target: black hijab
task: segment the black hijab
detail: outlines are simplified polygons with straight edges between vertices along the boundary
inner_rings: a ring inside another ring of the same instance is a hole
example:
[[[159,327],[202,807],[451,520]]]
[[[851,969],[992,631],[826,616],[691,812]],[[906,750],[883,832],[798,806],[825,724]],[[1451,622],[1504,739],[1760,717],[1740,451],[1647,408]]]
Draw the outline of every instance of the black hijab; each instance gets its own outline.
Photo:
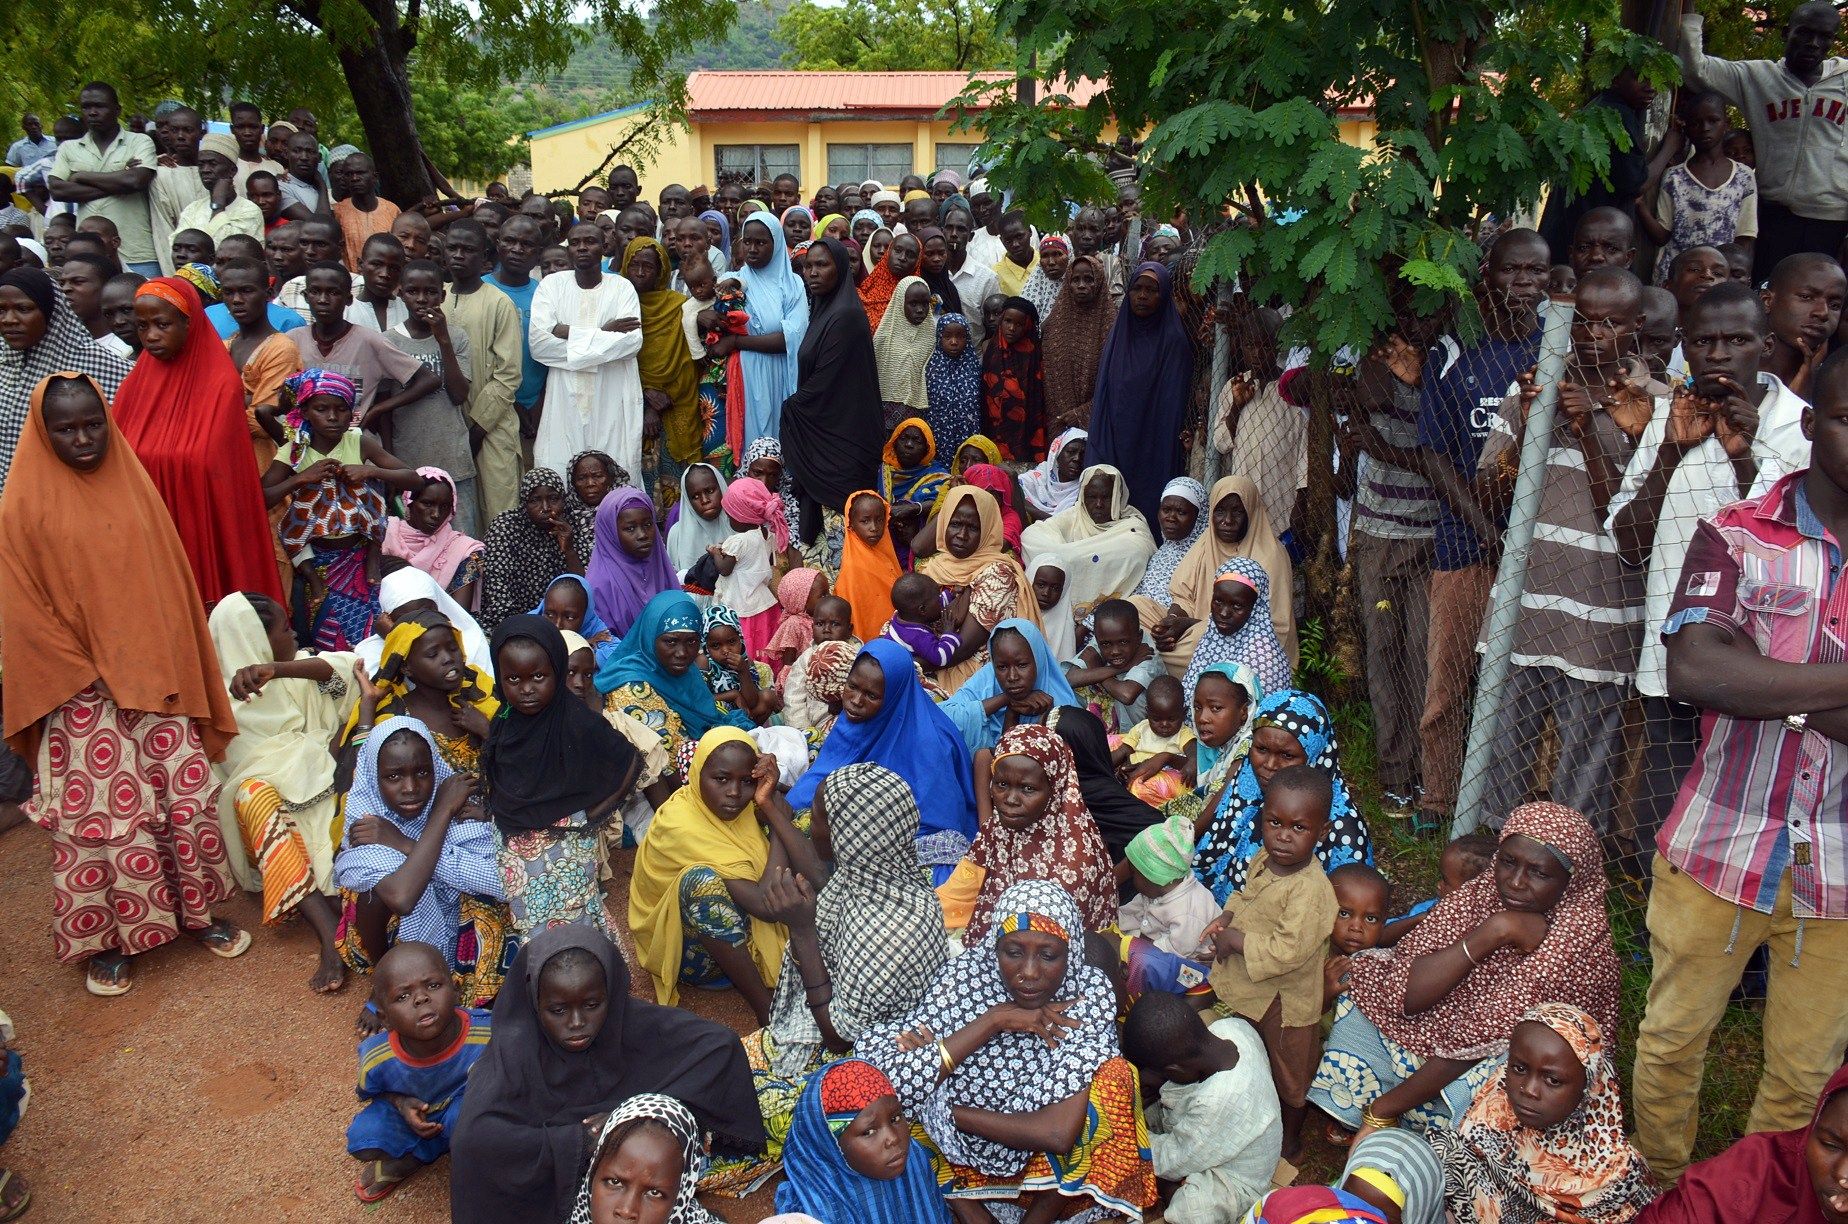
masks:
[[[502,704],[481,757],[489,810],[503,834],[543,829],[577,812],[591,809],[632,788],[639,770],[639,758],[631,744],[593,710],[566,691],[567,649],[560,631],[545,617],[523,614],[506,618],[494,631],[490,648],[498,673],[501,649],[514,639],[535,641],[547,654],[555,671],[556,686],[552,702],[536,716],[526,716],[514,709],[500,681],[496,680],[496,695]]]
[[[493,1008],[493,1039],[472,1070],[453,1140],[451,1159],[451,1208],[454,1224],[557,1224],[569,1216],[595,1138],[581,1123],[641,1093],[661,1093],[687,1104],[720,1151],[743,1156],[761,1152],[765,1138],[749,1065],[737,1035],[720,1024],[631,997],[629,969],[609,938],[583,924],[565,924],[540,932],[522,947]],[[586,1049],[572,1054],[552,1044],[540,1023],[537,1000],[540,973],[552,957],[574,947],[588,952],[601,963],[607,983],[608,1013],[601,1031]]]
[[[932,291],[939,299],[939,313],[966,313],[958,291],[951,277],[947,266],[933,274],[926,269],[920,255],[920,264],[915,274],[924,279]],[[942,230],[934,226],[927,226],[911,232],[919,240],[920,248],[933,237],[944,240],[947,247],[947,238]]]
[[[850,494],[876,488],[884,439],[883,408],[868,316],[854,285],[847,249],[835,238],[823,237],[809,248],[826,250],[837,270],[837,284],[826,297],[811,297],[809,324],[798,353],[797,389],[782,407],[781,438],[788,467],[801,493],[833,509],[842,511]]]
[[[1113,863],[1123,860],[1128,843],[1143,829],[1163,820],[1159,811],[1134,795],[1120,780],[1112,763],[1107,733],[1100,719],[1083,707],[1061,706],[1056,710],[1050,725],[1072,750],[1083,800],[1095,821]]]

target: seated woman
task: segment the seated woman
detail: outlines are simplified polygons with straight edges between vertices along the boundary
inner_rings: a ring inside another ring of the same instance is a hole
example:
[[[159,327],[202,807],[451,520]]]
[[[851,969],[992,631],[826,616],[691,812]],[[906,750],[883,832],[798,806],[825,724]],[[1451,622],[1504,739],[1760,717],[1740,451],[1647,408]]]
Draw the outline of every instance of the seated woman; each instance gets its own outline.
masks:
[[[491,645],[496,664],[496,690],[504,705],[481,755],[481,773],[499,844],[499,864],[514,930],[523,938],[544,927],[584,922],[607,934],[608,926],[599,879],[601,830],[634,791],[641,772],[641,754],[605,720],[568,691],[568,651],[558,628],[540,616],[510,616],[497,628]]]
[[[608,1113],[644,1093],[660,1093],[686,1104],[716,1152],[745,1156],[762,1150],[764,1137],[745,1057],[736,1035],[720,1024],[631,997],[628,964],[609,938],[581,923],[541,931],[522,948],[493,1012],[494,1038],[473,1070],[451,1148],[451,1210],[455,1224],[554,1224],[571,1214]]]
[[[904,1113],[917,1119],[951,1175],[948,1193],[959,1220],[993,1219],[979,1200],[1012,1200],[1024,1206],[1029,1220],[1056,1219],[1072,1197],[1136,1221],[1156,1197],[1152,1166],[1137,1137],[1142,1128],[1135,1074],[1119,1053],[1114,987],[1083,955],[1085,919],[1064,889],[1049,880],[1029,879],[1008,888],[996,908],[1000,917],[981,944],[946,964],[920,1003],[901,1019],[864,1034],[854,1053],[882,1070],[895,1087]]]
[[[842,690],[841,710],[811,767],[789,791],[789,804],[798,811],[810,807],[824,780],[840,769],[863,762],[881,766],[899,776],[915,797],[924,822],[915,831],[915,862],[932,870],[934,884],[941,884],[967,853],[977,830],[973,767],[969,751],[953,723],[925,692],[908,649],[890,639],[877,639],[860,648]]]
[[[286,610],[266,595],[235,593],[220,601],[207,621],[239,730],[212,771],[223,787],[218,799],[219,825],[225,837],[232,874],[247,891],[262,891],[264,924],[278,924],[299,913],[320,940],[320,964],[309,987],[329,994],[344,986],[345,974],[336,938],[339,916],[334,872],[335,832],[338,820],[332,742],[357,700],[356,655],[299,653]]]
[[[517,947],[510,932],[494,837],[474,774],[455,772],[444,762],[428,729],[413,718],[389,717],[374,727],[362,748],[345,810],[346,829],[333,872],[351,907],[342,929],[341,954],[356,973],[367,974],[391,946],[406,939],[435,946],[460,981],[462,1005],[475,1008],[492,1006]],[[376,1032],[376,1022],[361,1016],[361,1026]]]
[[[1141,581],[1148,562],[1156,550],[1155,541],[1141,513],[1128,503],[1128,489],[1119,470],[1105,463],[1084,468],[1077,483],[1081,494],[1072,506],[1024,529],[1021,542],[1029,569],[1036,561],[1051,559],[1067,572],[1066,596],[1076,616],[1083,619],[1101,601],[1133,593]]]
[[[1796,1130],[1750,1134],[1713,1158],[1690,1165],[1676,1185],[1651,1202],[1636,1218],[1639,1224],[1837,1224],[1848,1216],[1848,1065],[1835,1071],[1821,1093],[1810,1125]]]
[[[917,1004],[949,953],[943,918],[936,896],[918,872],[913,844],[919,825],[920,806],[902,777],[873,763],[849,764],[830,776],[813,801],[832,835],[835,873],[818,892],[786,870],[765,887],[770,908],[790,933],[775,989],[769,1025],[744,1039],[769,1140],[766,1160],[708,1177],[703,1189],[742,1194],[775,1168],[805,1081],[830,1058],[845,1054],[864,1031],[899,1018]]]
[[[863,1059],[842,1059],[810,1078],[797,1103],[788,1143],[784,1149],[786,1178],[776,1191],[776,1209],[830,1224],[855,1224],[862,1221],[904,1221],[908,1224],[949,1224],[951,1216],[926,1151],[911,1134],[894,1086],[879,1069]]]
[[[621,709],[661,736],[676,770],[675,785],[686,781],[686,762],[693,746],[713,727],[728,726],[746,731],[754,725],[744,711],[719,707],[702,672],[696,667],[703,636],[703,617],[690,595],[675,590],[653,596],[616,651],[601,663],[595,681],[598,691],[606,695],[606,707]]]
[[[1603,1030],[1588,1013],[1567,1003],[1544,1002],[1525,1012],[1509,1033],[1507,1061],[1481,1089],[1455,1129],[1435,1128],[1425,1134],[1442,1164],[1445,1201],[1452,1219],[1506,1222],[1570,1219],[1591,1224],[1622,1224],[1633,1219],[1658,1193],[1646,1163],[1626,1139],[1618,1073]]]
[[[432,578],[442,590],[464,608],[474,608],[479,604],[483,543],[455,528],[456,490],[454,479],[440,467],[421,467],[415,470],[425,484],[403,496],[403,517],[392,517],[386,524],[382,550],[385,556],[401,559]]]
[[[1167,603],[1140,594],[1130,600],[1138,607],[1144,627],[1154,638],[1170,674],[1183,675],[1206,628],[1215,581],[1224,565],[1235,557],[1250,557],[1265,568],[1273,593],[1292,590],[1292,569],[1287,553],[1273,530],[1255,483],[1245,476],[1231,475],[1216,481],[1210,496],[1209,530],[1201,533],[1173,570]],[[1298,652],[1291,600],[1279,598],[1271,606],[1272,625],[1292,667]]]
[[[969,750],[977,755],[977,787],[984,775],[983,758],[992,751],[1004,732],[1018,724],[1043,722],[1055,707],[1080,704],[1038,624],[1012,617],[995,626],[988,649],[989,659],[940,708],[962,735]]]
[[[628,923],[635,940],[638,961],[651,975],[658,1002],[675,1004],[680,983],[716,988],[735,986],[753,1010],[760,1028],[770,1022],[771,987],[776,983],[788,934],[769,904],[767,888],[790,870],[803,877],[812,891],[828,878],[814,846],[793,824],[792,813],[777,790],[778,770],[774,757],[759,755],[752,738],[734,727],[721,727],[701,737],[688,782],[658,811],[636,855],[628,902]]]
[[[634,1096],[607,1114],[597,1136],[567,1224],[606,1224],[627,1220],[664,1221],[668,1224],[722,1224],[696,1200],[700,1171],[705,1162],[697,1120],[678,1100],[654,1092]]]
[[[343,747],[356,749],[378,717],[405,716],[420,720],[435,738],[440,753],[451,769],[470,772],[478,769],[480,752],[489,735],[491,721],[500,709],[492,677],[464,660],[461,634],[435,611],[418,611],[401,618],[387,636],[380,663],[370,683],[362,678],[359,702],[347,725]]]
[[[1207,490],[1198,480],[1186,476],[1174,478],[1163,488],[1158,508],[1156,527],[1160,536],[1159,546],[1149,560],[1140,583],[1133,594],[1150,600],[1164,613],[1172,599],[1171,588],[1172,579],[1181,561],[1206,528],[1207,524],[1201,513],[1206,504]]]
[[[1311,1103],[1350,1129],[1403,1119],[1421,1127],[1453,1126],[1505,1058],[1509,1033],[1528,1008],[1545,1001],[1569,1001],[1589,1012],[1603,1033],[1616,1031],[1619,971],[1604,902],[1603,859],[1598,837],[1581,814],[1558,805],[1538,802],[1515,809],[1505,822],[1493,867],[1443,899],[1388,951],[1353,958],[1349,991],[1337,1004],[1334,1026],[1308,1097]]]
[[[985,819],[962,871],[981,876],[962,940],[965,947],[976,947],[1007,910],[1000,908],[1002,895],[1017,882],[1028,879],[1050,880],[1064,890],[1081,912],[1086,932],[1101,931],[1117,918],[1117,888],[1109,857],[1080,793],[1071,751],[1060,737],[1046,726],[1018,726],[1003,736],[995,755],[995,768],[988,782],[992,811]],[[945,896],[946,916],[950,911],[950,898]]]
[[[1351,803],[1341,772],[1334,723],[1320,699],[1308,693],[1287,689],[1269,694],[1257,707],[1250,751],[1216,807],[1203,809],[1195,828],[1201,835],[1195,858],[1195,871],[1221,904],[1243,888],[1249,863],[1263,847],[1257,818],[1263,805],[1265,787],[1279,769],[1306,763],[1331,775],[1335,789],[1329,825],[1315,850],[1326,872],[1349,862],[1372,862],[1371,844],[1364,819]]]
[[[1021,618],[1038,627],[1041,623],[1037,602],[1023,567],[1004,548],[1000,508],[993,494],[969,484],[950,489],[943,497],[937,519],[938,548],[917,564],[917,570],[941,584],[953,597],[969,592],[969,609],[983,626],[993,631],[1007,618]],[[988,646],[969,658],[938,671],[935,679],[945,692],[954,693],[989,660]]]
[[[584,574],[594,551],[595,531],[593,514],[590,510],[568,506],[564,480],[550,468],[533,468],[522,477],[518,492],[519,505],[494,517],[485,531],[479,620],[490,631],[506,617],[520,613],[541,599],[550,580],[562,573]]]

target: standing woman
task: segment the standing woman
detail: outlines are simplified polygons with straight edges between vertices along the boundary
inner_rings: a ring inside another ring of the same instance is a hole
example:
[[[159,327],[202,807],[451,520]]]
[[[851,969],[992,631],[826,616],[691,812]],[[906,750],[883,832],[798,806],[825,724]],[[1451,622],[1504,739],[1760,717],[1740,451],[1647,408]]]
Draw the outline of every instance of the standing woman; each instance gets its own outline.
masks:
[[[744,336],[723,335],[707,349],[707,356],[719,362],[738,351],[744,387],[746,443],[763,436],[781,437],[781,413],[785,401],[797,390],[797,355],[809,325],[810,307],[802,279],[790,265],[782,230],[766,213],[744,218],[737,242],[743,259],[736,273],[745,290],[748,331]]]
[[[1092,402],[1102,354],[1118,311],[1108,292],[1103,264],[1094,256],[1074,255],[1058,293],[1042,325],[1045,399],[1049,431],[1086,428],[1091,418]]]
[[[219,790],[209,763],[238,731],[190,569],[157,490],[106,412],[101,386],[85,375],[49,378],[36,387],[13,463],[14,495],[0,502],[0,620],[8,627],[0,647],[6,737],[13,750],[36,763],[41,789],[30,810],[53,842],[53,942],[61,962],[88,959],[86,986],[94,995],[121,995],[129,989],[128,957],[172,941],[183,929],[215,954],[233,958],[249,948],[250,936],[210,911],[234,891],[214,810]],[[247,441],[238,471],[249,472]]]
[[[17,267],[0,276],[0,404],[0,490],[4,489],[12,457],[28,416],[31,398],[38,383],[53,372],[72,371],[96,379],[109,403],[132,368],[130,362],[96,344],[50,275],[37,268]]]
[[[1192,389],[1195,350],[1173,301],[1170,273],[1164,265],[1148,261],[1136,267],[1099,363],[1090,416],[1087,458],[1094,463],[1108,463],[1122,472],[1130,487],[1130,501],[1150,522],[1156,519],[1163,485],[1185,467],[1181,442]]]
[[[871,329],[849,275],[850,256],[840,242],[826,237],[813,245],[804,262],[804,276],[811,298],[808,329],[799,351],[797,388],[782,407],[782,438],[802,514],[798,535],[804,545],[812,545],[821,533],[823,507],[841,514],[851,493],[876,486],[883,438],[883,411]]]
[[[250,442],[241,377],[206,316],[199,294],[185,279],[160,278],[139,287],[134,307],[144,355],[121,386],[113,405],[115,421],[166,504],[193,569],[202,600],[209,606],[233,591],[256,591],[283,601],[263,491],[250,460]]]
[[[634,286],[640,302],[643,343],[638,359],[644,398],[643,436],[645,468],[652,442],[657,450],[653,496],[664,505],[672,499],[681,469],[700,457],[699,373],[688,347],[682,311],[687,297],[666,287],[671,265],[664,247],[652,237],[639,237],[631,241],[623,256],[622,273]]]
[[[506,619],[495,632],[491,646],[496,668],[496,689],[502,703],[481,759],[488,804],[500,842],[500,867],[514,927],[522,939],[551,926],[578,922],[609,934],[598,878],[598,831],[634,789],[642,760],[623,735],[565,688],[568,654],[561,632],[542,616],[520,615]]]

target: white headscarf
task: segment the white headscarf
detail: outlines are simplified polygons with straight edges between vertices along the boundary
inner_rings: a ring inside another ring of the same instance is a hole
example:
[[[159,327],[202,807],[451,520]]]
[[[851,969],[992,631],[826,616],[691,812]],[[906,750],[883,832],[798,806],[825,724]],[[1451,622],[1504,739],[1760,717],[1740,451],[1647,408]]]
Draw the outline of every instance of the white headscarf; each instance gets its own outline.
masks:
[[[380,607],[389,616],[406,604],[422,600],[432,600],[439,611],[460,634],[467,662],[492,677],[493,662],[487,638],[474,618],[424,571],[411,566],[406,566],[385,576],[380,585]],[[384,638],[375,634],[355,645],[354,652],[365,662],[368,672],[375,674],[383,657]]]
[[[1087,430],[1073,426],[1060,434],[1049,449],[1047,458],[1035,467],[1020,474],[1019,483],[1024,497],[1040,513],[1050,516],[1070,508],[1078,502],[1083,478],[1069,482],[1058,480],[1059,459],[1064,449],[1073,441],[1087,439]]]
[[[668,556],[678,576],[683,580],[688,572],[706,552],[708,545],[722,544],[732,533],[729,523],[722,510],[711,520],[702,519],[692,508],[686,486],[687,478],[695,468],[704,467],[714,475],[721,498],[729,484],[725,477],[713,464],[700,462],[688,465],[680,479],[680,514],[667,534],[666,544]]]
[[[1022,534],[1022,551],[1029,564],[1042,559],[1055,561],[1068,573],[1067,595],[1078,614],[1087,617],[1098,602],[1132,593],[1141,581],[1150,557],[1156,552],[1156,542],[1140,512],[1128,503],[1127,485],[1117,468],[1099,463],[1083,469],[1074,485],[1080,494],[1071,506],[1051,518],[1027,527]],[[1100,524],[1093,520],[1082,498],[1082,490],[1092,479],[1102,476],[1112,482],[1108,522]]]
[[[1060,598],[1053,607],[1040,609],[1045,637],[1055,659],[1062,663],[1077,656],[1078,648],[1071,600],[1075,576],[1059,556],[1044,556],[1033,561],[1028,568],[1029,583],[1041,569],[1057,569],[1066,575]]]

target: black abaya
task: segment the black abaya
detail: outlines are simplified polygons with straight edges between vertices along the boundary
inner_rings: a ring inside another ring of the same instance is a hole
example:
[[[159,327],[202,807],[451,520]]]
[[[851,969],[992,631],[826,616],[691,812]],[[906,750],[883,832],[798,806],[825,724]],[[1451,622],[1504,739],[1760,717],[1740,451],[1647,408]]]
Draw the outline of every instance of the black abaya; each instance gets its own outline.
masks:
[[[854,286],[848,252],[838,240],[823,237],[810,248],[827,250],[839,273],[835,288],[824,298],[811,297],[809,326],[798,352],[797,391],[783,403],[780,432],[785,458],[799,497],[844,512],[847,499],[856,491],[876,489],[884,437],[883,408],[868,316]],[[805,509],[801,533],[805,543],[812,542],[819,525]]]

